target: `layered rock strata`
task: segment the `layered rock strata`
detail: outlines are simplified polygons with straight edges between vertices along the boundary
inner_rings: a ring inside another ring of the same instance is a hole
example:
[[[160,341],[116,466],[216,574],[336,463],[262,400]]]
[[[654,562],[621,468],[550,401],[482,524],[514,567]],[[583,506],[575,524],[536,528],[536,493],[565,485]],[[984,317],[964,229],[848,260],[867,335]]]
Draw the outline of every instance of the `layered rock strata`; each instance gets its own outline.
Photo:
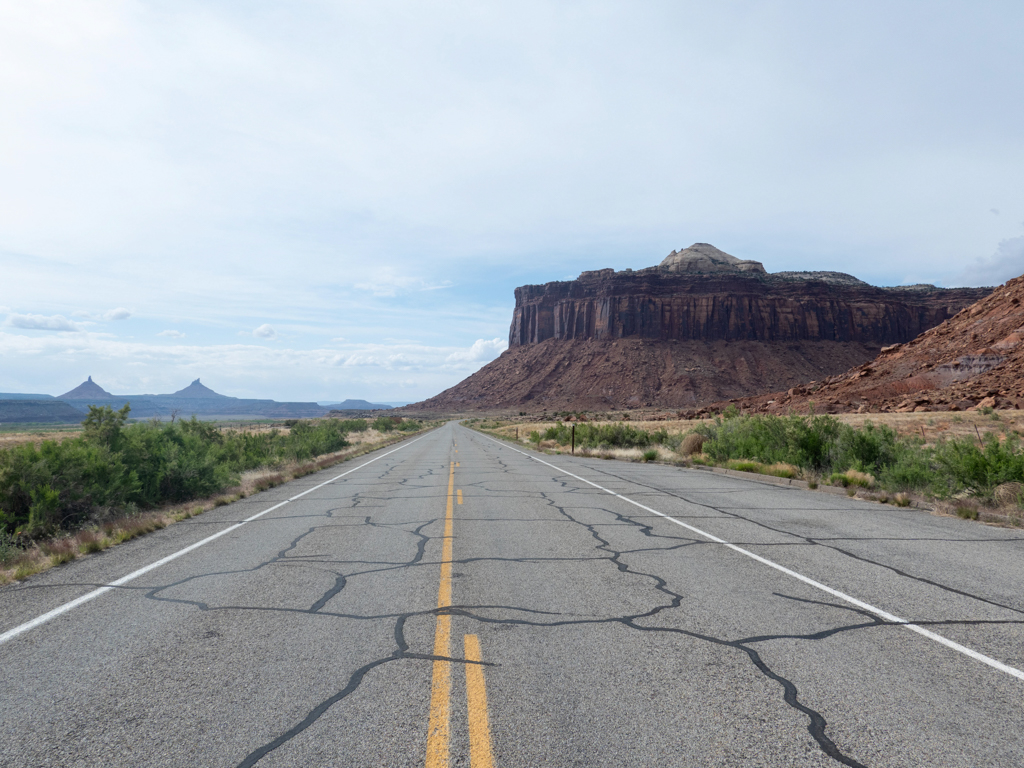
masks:
[[[990,289],[941,289],[930,285],[907,288],[878,288],[841,273],[820,272],[767,274],[758,262],[712,260],[702,251],[693,272],[682,268],[679,257],[683,252],[673,252],[657,267],[636,271],[600,270],[582,273],[578,280],[525,286],[515,289],[516,303],[509,335],[509,347],[540,343],[546,340],[608,340],[633,337],[655,340],[725,341],[838,341],[884,345],[906,342],[957,313],[960,309],[986,296]],[[694,248],[708,249],[713,247],[698,243]]]
[[[410,409],[451,410],[594,410],[643,407],[683,408],[792,387],[813,378],[818,380],[870,361],[883,346],[907,342],[992,292],[986,288],[941,289],[928,285],[894,288],[874,287],[848,274],[833,272],[792,272],[769,274],[759,262],[739,259],[704,243],[671,253],[656,267],[618,272],[608,269],[583,272],[577,280],[517,287],[508,351],[460,384]]]

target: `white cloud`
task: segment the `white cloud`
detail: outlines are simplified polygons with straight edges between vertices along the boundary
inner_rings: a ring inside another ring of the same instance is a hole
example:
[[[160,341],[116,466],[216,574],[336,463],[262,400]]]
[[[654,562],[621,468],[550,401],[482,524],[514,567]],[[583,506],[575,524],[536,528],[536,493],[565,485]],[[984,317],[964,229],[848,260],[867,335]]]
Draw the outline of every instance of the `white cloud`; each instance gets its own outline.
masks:
[[[374,270],[369,280],[355,283],[355,288],[361,291],[368,292],[377,297],[394,297],[400,294],[421,291],[434,291],[452,287],[451,280],[427,281],[421,276],[406,273],[390,267],[384,267]]]
[[[81,327],[61,315],[48,316],[32,314],[15,314],[8,315],[6,325],[22,329],[70,332],[80,331]]]
[[[995,254],[989,257],[977,259],[974,265],[965,270],[958,278],[958,284],[965,285],[983,286],[990,285],[998,285],[1010,279],[1021,276],[1024,272],[1024,236],[1006,239],[1000,242]]]
[[[102,319],[109,321],[115,321],[128,319],[132,314],[130,310],[120,307],[107,311],[102,315]]]
[[[508,346],[507,340],[499,338],[492,339],[479,339],[468,349],[455,351],[446,358],[446,363],[461,363],[488,362],[499,356]]]
[[[268,324],[263,324],[252,330],[252,335],[257,338],[268,339],[275,339],[277,335],[276,331]]]
[[[186,334],[177,330],[170,329],[162,331],[157,334],[158,336],[174,338],[178,339],[185,338]]]

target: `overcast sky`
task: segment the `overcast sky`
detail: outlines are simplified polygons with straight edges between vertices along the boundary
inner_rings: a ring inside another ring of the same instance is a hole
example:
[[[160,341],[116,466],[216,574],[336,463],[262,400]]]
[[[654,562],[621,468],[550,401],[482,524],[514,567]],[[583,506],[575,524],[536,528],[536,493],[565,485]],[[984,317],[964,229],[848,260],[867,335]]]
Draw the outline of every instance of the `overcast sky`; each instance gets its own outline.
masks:
[[[0,391],[60,394],[90,376],[113,393],[171,392],[197,378],[226,395],[297,400],[414,401],[453,385],[505,349],[515,286],[568,278],[585,269],[645,267],[694,242],[709,242],[740,258],[761,260],[768,270],[843,270],[875,284],[995,285],[1024,271],[1024,2],[1004,2],[530,2],[219,2],[103,0],[0,1]]]

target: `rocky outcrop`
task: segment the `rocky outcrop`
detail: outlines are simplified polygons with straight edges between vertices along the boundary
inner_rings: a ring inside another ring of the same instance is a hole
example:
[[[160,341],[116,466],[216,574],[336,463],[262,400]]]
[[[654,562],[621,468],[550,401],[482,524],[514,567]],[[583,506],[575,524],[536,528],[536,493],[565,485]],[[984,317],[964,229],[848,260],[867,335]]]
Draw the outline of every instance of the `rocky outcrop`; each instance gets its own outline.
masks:
[[[688,248],[678,251],[673,250],[660,264],[658,268],[660,272],[691,274],[744,273],[765,275],[766,271],[761,263],[753,260],[742,260],[705,243],[696,243]]]
[[[606,340],[634,337],[655,340],[791,342],[795,341],[840,341],[883,345],[906,342],[991,292],[984,288],[939,289],[929,285],[906,288],[878,288],[841,273],[821,272],[767,274],[758,262],[742,261],[702,243],[687,249],[671,253],[660,266],[636,271],[600,270],[582,273],[578,280],[525,286],[515,289],[516,304],[509,336],[509,347],[539,343],[548,340]]]
[[[842,373],[770,394],[739,400],[736,405],[746,410],[774,413],[797,411],[839,412],[853,410],[865,412],[955,411],[981,407],[1024,409],[1024,280],[1023,276],[1009,281],[978,302],[907,343],[885,346],[876,358]],[[710,409],[726,407],[724,403],[716,403]]]
[[[707,244],[699,243],[671,254],[656,267],[618,272],[608,269],[583,272],[577,280],[525,286],[515,289],[516,302],[507,351],[466,380],[427,401],[407,407],[411,410],[477,411],[498,410],[602,410],[624,408],[693,408],[719,400],[791,388],[811,379],[820,380],[870,361],[883,346],[906,342],[989,294],[990,288],[939,289],[933,286],[878,288],[840,272],[767,273],[759,262],[739,259]]]

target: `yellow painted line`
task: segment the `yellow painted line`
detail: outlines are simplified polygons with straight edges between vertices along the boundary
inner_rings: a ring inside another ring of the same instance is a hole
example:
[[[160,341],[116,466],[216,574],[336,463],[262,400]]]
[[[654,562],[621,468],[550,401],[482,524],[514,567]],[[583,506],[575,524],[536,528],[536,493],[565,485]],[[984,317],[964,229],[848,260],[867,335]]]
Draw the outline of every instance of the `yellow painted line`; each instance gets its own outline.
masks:
[[[425,768],[447,768],[449,752],[450,716],[451,662],[436,660],[433,665],[431,698]],[[451,606],[451,588],[454,475],[455,462],[451,462],[447,496],[440,579],[437,605],[440,610]],[[438,615],[435,633],[434,656],[450,657],[450,615]]]
[[[460,466],[459,462],[456,462],[456,467],[459,467]]]
[[[471,663],[466,664],[466,678],[470,748],[470,768],[493,768],[493,764],[486,692],[483,665],[474,662],[482,661],[479,641],[477,635],[464,635],[464,652],[466,660]]]
[[[461,489],[460,488],[457,492],[457,503],[460,505],[464,504],[463,503],[463,493]]]

